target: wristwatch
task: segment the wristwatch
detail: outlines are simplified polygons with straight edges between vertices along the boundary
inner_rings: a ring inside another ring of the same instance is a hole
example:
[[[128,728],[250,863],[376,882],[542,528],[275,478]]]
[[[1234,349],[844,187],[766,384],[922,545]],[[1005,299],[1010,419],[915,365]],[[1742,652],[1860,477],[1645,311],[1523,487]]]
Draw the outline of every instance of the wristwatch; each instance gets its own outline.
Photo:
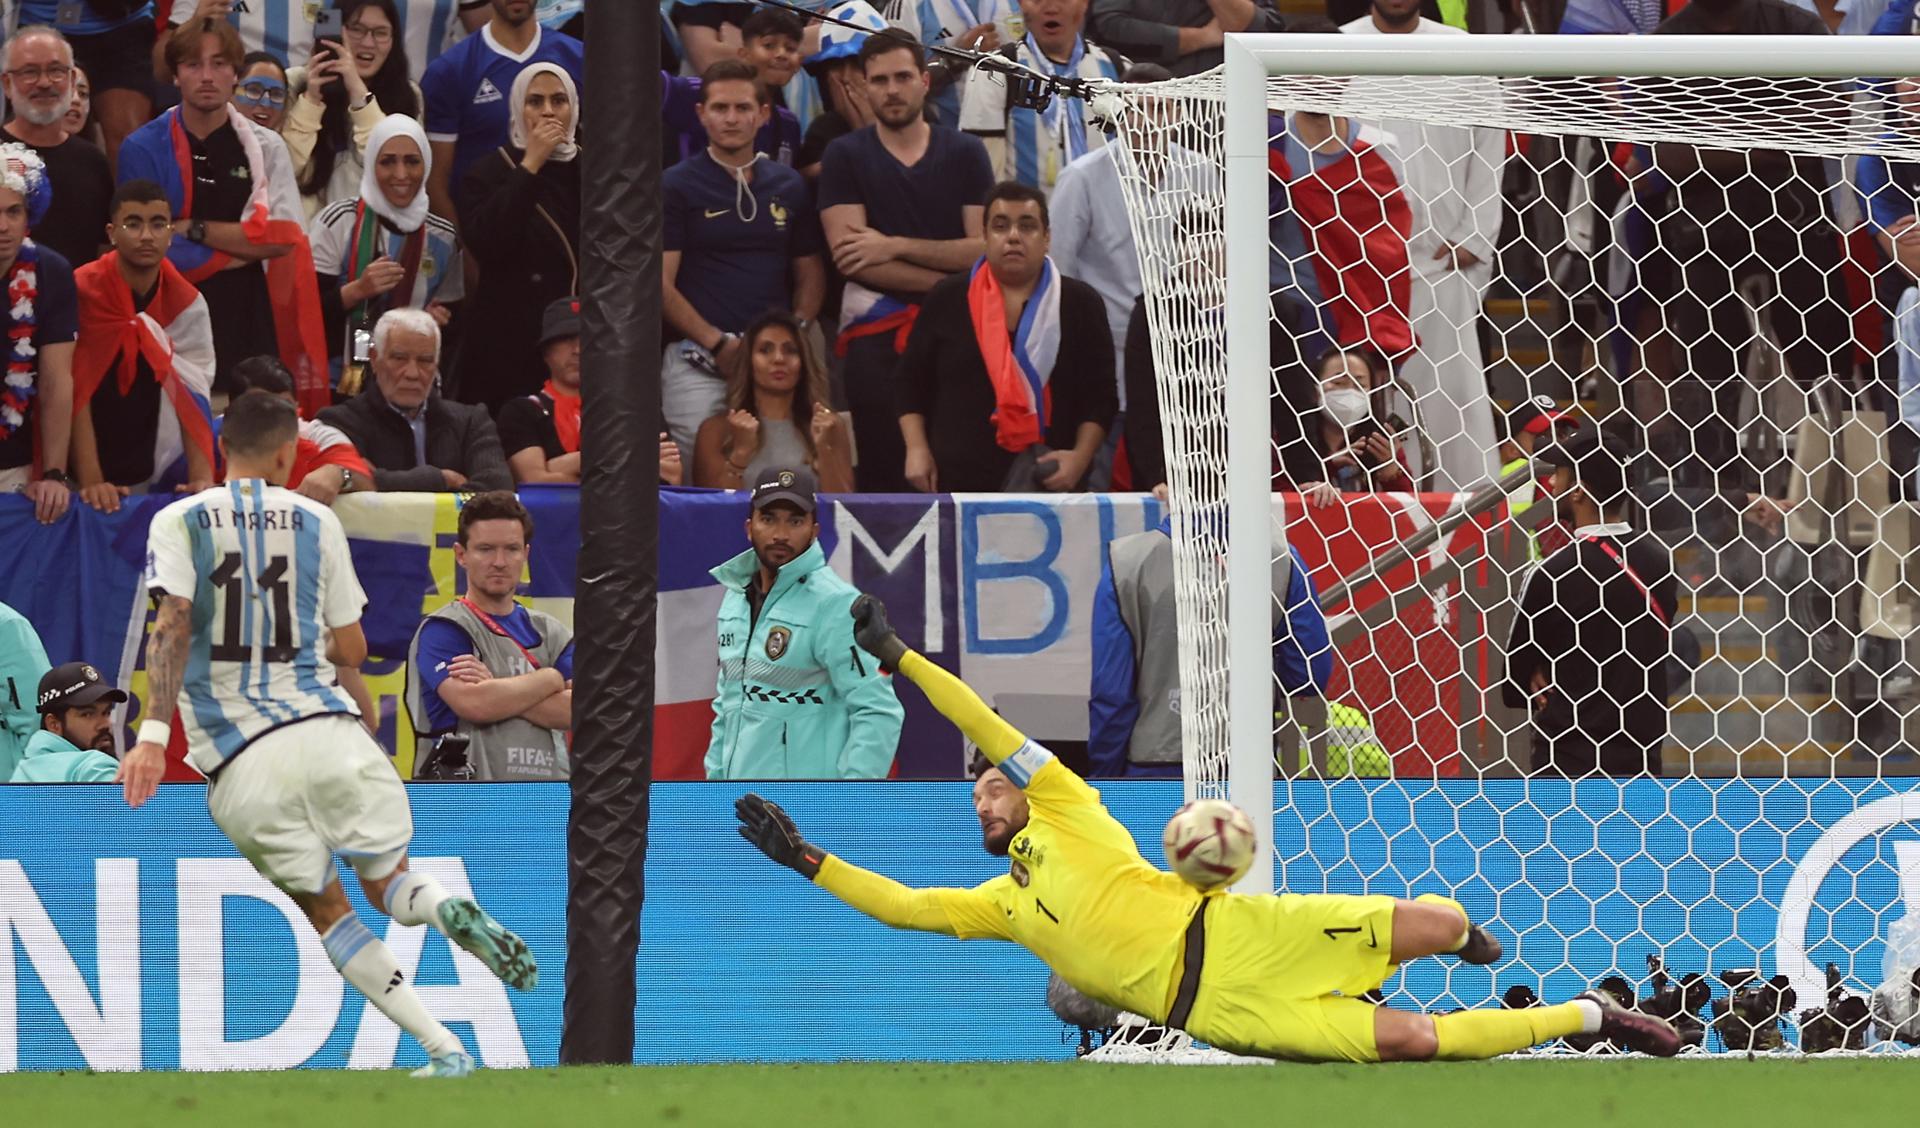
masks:
[[[51,467],[43,471],[41,477],[45,480],[65,485],[72,485],[68,476],[61,468]]]
[[[344,494],[353,491],[354,485],[354,476],[353,471],[349,468],[341,466],[341,484],[339,492]]]
[[[205,220],[200,218],[192,218],[189,223],[187,236],[190,241],[198,243],[204,243],[207,231],[207,225]]]

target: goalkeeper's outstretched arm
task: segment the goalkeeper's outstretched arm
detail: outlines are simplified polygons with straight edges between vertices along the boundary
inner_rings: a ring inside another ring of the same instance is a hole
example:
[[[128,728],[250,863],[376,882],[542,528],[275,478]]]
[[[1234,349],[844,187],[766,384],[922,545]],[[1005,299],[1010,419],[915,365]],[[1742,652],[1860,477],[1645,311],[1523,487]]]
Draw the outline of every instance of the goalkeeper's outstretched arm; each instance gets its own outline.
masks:
[[[952,888],[914,889],[838,858],[805,841],[783,808],[751,792],[735,802],[735,810],[741,824],[738,832],[772,859],[797,871],[856,909],[891,927],[939,933],[964,938],[989,937],[1006,938],[1001,911],[990,898],[976,890]]]
[[[871,596],[863,595],[852,604],[856,642],[879,660],[883,668],[894,670],[912,680],[943,715],[956,725],[1010,781],[1025,791],[1030,801],[1042,808],[1059,809],[1099,802],[1098,794],[1040,744],[1032,741],[996,713],[959,678],[904,645],[888,623],[883,603]]]

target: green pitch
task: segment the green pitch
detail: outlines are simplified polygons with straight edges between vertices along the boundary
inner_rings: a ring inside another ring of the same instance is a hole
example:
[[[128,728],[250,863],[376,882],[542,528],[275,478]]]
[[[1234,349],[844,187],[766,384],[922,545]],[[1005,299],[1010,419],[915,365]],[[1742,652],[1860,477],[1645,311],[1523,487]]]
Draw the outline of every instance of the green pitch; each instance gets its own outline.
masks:
[[[421,1128],[432,1125],[517,1128],[671,1125],[677,1128],[845,1128],[955,1125],[967,1128],[1129,1128],[1374,1128],[1519,1125],[1528,1128],[1573,1128],[1577,1125],[1876,1125],[1911,1124],[1920,1083],[1920,1060],[1850,1059],[1819,1061],[1563,1061],[1373,1066],[1160,1067],[1051,1064],[716,1066],[487,1071],[457,1082],[413,1081],[402,1073],[293,1072],[270,1074],[22,1074],[0,1077],[0,1104],[8,1124],[284,1128]]]

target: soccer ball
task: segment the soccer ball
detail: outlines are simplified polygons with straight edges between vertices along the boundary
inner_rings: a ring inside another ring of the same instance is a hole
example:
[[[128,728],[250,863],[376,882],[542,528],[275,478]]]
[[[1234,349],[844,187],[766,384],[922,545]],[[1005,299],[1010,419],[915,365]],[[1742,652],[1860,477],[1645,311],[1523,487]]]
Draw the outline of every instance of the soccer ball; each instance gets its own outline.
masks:
[[[1257,842],[1255,828],[1246,814],[1231,803],[1218,799],[1201,799],[1185,804],[1167,822],[1163,835],[1163,849],[1170,870],[1199,889],[1207,891],[1230,884],[1245,875],[1251,865]]]

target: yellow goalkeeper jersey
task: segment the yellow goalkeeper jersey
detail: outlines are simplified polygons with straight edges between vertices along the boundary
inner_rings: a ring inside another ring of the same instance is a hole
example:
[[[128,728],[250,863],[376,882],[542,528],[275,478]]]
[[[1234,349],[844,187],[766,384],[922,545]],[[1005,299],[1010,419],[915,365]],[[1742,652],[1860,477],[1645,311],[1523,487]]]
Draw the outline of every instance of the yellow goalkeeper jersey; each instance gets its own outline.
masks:
[[[1159,1020],[1167,1015],[1175,991],[1185,929],[1204,896],[1177,876],[1154,867],[1142,857],[1129,832],[1106,810],[1095,790],[1041,746],[1029,741],[997,765],[1028,797],[1031,821],[1009,844],[1009,872],[973,888],[913,889],[829,855],[814,880],[855,908],[893,927],[942,933],[964,939],[993,938],[1021,944],[1089,997]]]

